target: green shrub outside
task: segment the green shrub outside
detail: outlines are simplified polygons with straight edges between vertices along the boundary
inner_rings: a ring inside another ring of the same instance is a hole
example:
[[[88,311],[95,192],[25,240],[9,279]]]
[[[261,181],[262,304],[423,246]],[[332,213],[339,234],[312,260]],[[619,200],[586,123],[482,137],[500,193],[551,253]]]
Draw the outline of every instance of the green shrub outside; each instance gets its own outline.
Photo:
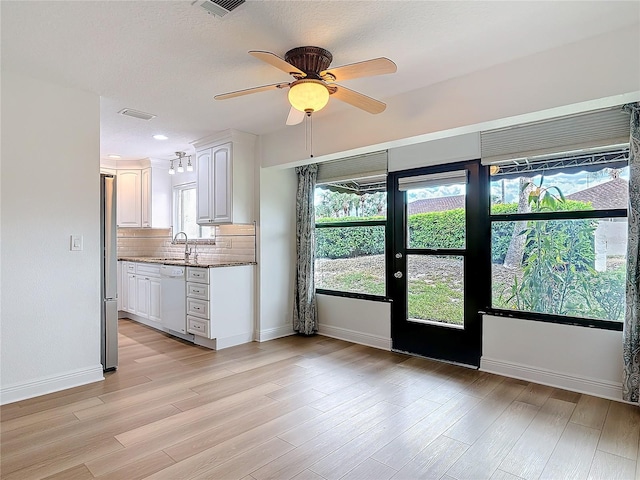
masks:
[[[366,255],[378,255],[384,253],[385,237],[383,226],[365,226],[367,227],[322,228],[316,229],[316,257],[321,258],[349,258]],[[465,214],[463,209],[414,214],[409,216],[409,232],[411,248],[464,248],[465,230]],[[515,222],[494,222],[492,234],[492,263],[502,264],[513,234]],[[315,221],[319,224],[354,221],[362,221],[385,220],[382,216],[360,217],[322,218]],[[568,200],[557,207],[562,210],[586,210],[591,208],[590,203]],[[492,215],[517,213],[517,203],[492,205]],[[554,232],[562,236],[567,222],[554,222]],[[586,245],[582,250],[588,258],[593,258],[593,245]],[[525,259],[532,247],[529,246],[525,251]]]

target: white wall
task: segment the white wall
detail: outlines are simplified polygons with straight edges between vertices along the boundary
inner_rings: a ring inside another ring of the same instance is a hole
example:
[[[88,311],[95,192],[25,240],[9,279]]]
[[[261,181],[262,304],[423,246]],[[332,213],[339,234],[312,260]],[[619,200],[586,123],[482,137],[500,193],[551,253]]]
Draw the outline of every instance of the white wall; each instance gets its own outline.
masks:
[[[575,112],[570,105],[624,94],[637,93],[640,88],[640,34],[638,25],[530,56],[383,100],[388,104],[387,110],[379,115],[371,115],[354,108],[342,109],[334,114],[321,111],[313,126],[314,160],[323,160],[394,147],[544,118],[535,113],[551,108],[556,116]],[[310,163],[305,146],[304,124],[294,127],[288,127],[262,137],[262,166]],[[598,101],[584,106],[584,110],[599,108]],[[620,97],[613,105],[631,101],[626,97]],[[525,115],[511,121],[510,117]]]
[[[387,350],[391,350],[390,321],[390,303],[364,300],[328,295],[317,295],[317,305],[319,329],[320,334],[340,339]]]
[[[258,256],[257,260],[259,273],[258,282],[258,340],[263,341],[292,334],[293,284],[296,252],[295,241],[295,214],[297,179],[294,169],[259,169],[259,219],[257,227]]]
[[[5,403],[103,379],[100,361],[100,343],[99,158],[99,96],[61,87],[2,71],[1,152],[4,161],[1,167],[1,283],[0,290],[2,308],[1,331],[1,402]],[[83,235],[84,251],[70,251],[70,234]]]
[[[622,332],[499,317],[485,315],[483,322],[483,353],[481,361],[481,369],[487,371],[544,384],[618,400],[622,398]]]

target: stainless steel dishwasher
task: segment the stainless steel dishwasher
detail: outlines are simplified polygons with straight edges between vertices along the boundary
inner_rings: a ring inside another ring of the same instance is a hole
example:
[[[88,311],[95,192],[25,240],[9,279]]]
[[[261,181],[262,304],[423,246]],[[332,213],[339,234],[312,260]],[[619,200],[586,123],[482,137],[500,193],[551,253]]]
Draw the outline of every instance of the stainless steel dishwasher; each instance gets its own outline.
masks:
[[[162,265],[160,270],[161,280],[161,317],[163,327],[176,332],[186,334],[186,315],[185,302],[186,292],[185,275],[186,267],[180,266]]]

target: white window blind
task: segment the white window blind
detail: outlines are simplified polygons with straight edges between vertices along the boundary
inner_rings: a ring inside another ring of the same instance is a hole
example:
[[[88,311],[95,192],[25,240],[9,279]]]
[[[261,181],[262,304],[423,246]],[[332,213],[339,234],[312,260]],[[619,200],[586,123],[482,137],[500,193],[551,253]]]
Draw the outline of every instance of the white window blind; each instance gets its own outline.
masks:
[[[320,185],[345,181],[347,180],[360,179],[387,175],[387,151],[382,151],[369,154],[324,162],[318,165],[317,184]]]
[[[403,177],[398,179],[398,189],[401,191],[439,186],[444,186],[456,184],[467,183],[467,170],[461,170],[459,171],[454,171],[439,173],[409,177]]]
[[[514,159],[525,158],[628,143],[629,139],[630,125],[629,115],[622,111],[622,106],[594,111],[579,114],[488,131],[481,132],[481,157],[482,164],[487,165],[495,164]]]

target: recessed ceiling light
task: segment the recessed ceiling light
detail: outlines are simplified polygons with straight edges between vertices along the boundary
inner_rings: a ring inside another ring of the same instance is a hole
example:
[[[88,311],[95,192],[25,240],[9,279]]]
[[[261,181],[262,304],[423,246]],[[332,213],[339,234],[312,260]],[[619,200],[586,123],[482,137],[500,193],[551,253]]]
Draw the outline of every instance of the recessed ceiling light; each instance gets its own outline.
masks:
[[[118,159],[122,158],[120,157],[122,156],[115,154],[110,154],[106,156],[109,158]]]
[[[162,134],[155,134],[157,135],[153,135],[153,138],[157,140],[167,140],[168,138],[168,137]]]

